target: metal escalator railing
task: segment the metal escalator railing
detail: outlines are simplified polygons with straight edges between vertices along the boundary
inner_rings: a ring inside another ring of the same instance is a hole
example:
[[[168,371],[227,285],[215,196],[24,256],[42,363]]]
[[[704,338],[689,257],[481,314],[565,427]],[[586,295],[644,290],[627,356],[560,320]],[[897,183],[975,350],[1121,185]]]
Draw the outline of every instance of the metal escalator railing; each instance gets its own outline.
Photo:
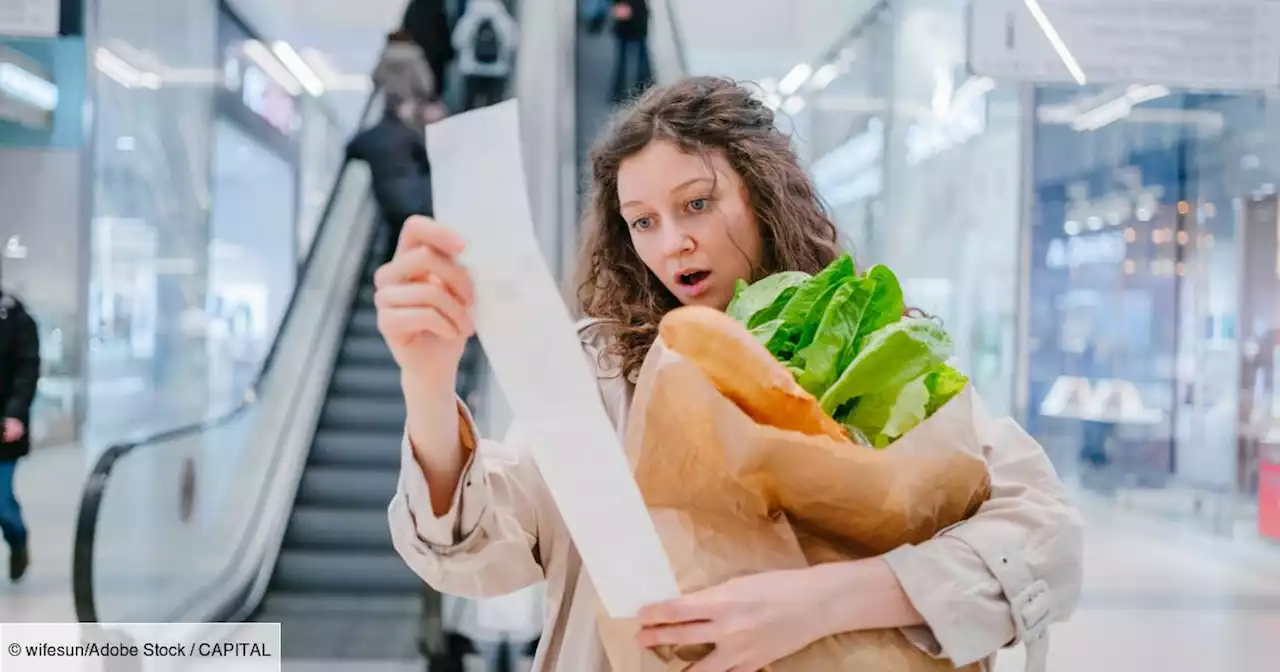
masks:
[[[236,406],[218,415],[142,438],[110,446],[96,460],[84,486],[73,543],[72,585],[77,618],[82,622],[180,622],[192,619],[218,621],[218,613],[201,613],[201,607],[225,585],[260,531],[259,518],[268,512],[271,479],[282,467],[283,449],[250,440],[266,426],[279,432],[303,410],[298,401],[308,392],[281,390],[286,372],[295,381],[311,376],[314,385],[323,389],[333,352],[325,353],[306,331],[335,320],[323,314],[325,302],[350,300],[373,228],[368,168],[347,160],[340,169],[277,334],[250,388]],[[380,90],[372,91],[361,114],[361,128],[381,113]],[[325,369],[326,375],[317,382],[308,369]],[[327,277],[340,268],[347,278]]]

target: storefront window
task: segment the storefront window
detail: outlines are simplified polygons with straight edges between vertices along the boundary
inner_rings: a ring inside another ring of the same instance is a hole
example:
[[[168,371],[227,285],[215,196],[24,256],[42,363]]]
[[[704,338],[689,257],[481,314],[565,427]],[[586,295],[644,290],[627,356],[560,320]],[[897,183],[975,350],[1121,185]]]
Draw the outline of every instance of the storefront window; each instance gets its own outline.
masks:
[[[885,263],[898,272],[909,303],[942,320],[956,341],[956,357],[992,411],[1013,415],[1042,443],[1059,472],[1082,500],[1177,519],[1220,535],[1280,538],[1280,195],[1280,99],[1273,93],[1190,91],[1166,82],[1059,84],[985,77],[972,71],[970,2],[947,0],[903,0],[873,4],[846,40],[814,55],[798,93],[779,89],[796,66],[782,63],[764,92],[792,126],[815,183],[862,264]],[[1093,55],[1099,81],[1124,70]],[[1059,67],[1047,46],[1039,71]],[[1178,65],[1183,80],[1197,73]],[[1155,57],[1143,67],[1169,64]]]
[[[943,321],[956,342],[956,358],[993,412],[1012,413],[1015,370],[1022,118],[1017,89],[968,72],[966,65],[966,16],[963,7],[950,0],[911,0],[894,4],[892,102],[887,166],[887,214],[874,247],[876,260],[892,266],[902,278],[909,303]]]

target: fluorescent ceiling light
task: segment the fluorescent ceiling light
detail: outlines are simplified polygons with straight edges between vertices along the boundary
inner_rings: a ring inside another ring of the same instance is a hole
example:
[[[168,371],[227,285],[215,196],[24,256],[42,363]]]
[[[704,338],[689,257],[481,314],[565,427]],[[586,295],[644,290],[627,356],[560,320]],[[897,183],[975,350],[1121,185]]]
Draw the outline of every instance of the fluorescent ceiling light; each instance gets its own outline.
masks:
[[[1077,83],[1082,86],[1086,83],[1085,74],[1076,60],[1041,7],[1038,0],[1024,0],[1025,4],[1042,31],[1061,60]]]
[[[296,96],[302,92],[302,84],[287,68],[282,66],[281,61],[258,40],[248,40],[243,43],[243,52],[259,67],[281,86],[287,90],[291,95]]]
[[[799,89],[809,78],[813,72],[812,67],[806,63],[800,63],[793,67],[791,71],[783,78],[779,84],[778,89],[781,94],[785,96],[790,95]]]
[[[812,77],[809,84],[814,90],[819,90],[826,87],[840,75],[842,70],[841,66],[835,63],[829,63],[820,68]]]
[[[111,51],[105,48],[98,48],[94,55],[94,64],[96,69],[104,75],[127,88],[135,88],[158,89],[162,81],[158,74],[141,70],[135,67]]]
[[[26,103],[46,112],[51,112],[56,109],[59,96],[58,87],[52,83],[36,74],[18,66],[12,63],[0,63],[0,90]]]
[[[1135,106],[1170,95],[1170,90],[1162,85],[1135,85],[1129,87],[1123,94],[1078,114],[1071,123],[1073,129],[1079,131],[1093,131],[1130,116]]]
[[[800,96],[793,96],[786,99],[782,106],[782,111],[789,115],[795,115],[804,109],[806,102],[804,98]]]
[[[275,41],[272,46],[272,51],[309,94],[314,97],[319,97],[324,93],[325,85],[312,69],[286,41]]]

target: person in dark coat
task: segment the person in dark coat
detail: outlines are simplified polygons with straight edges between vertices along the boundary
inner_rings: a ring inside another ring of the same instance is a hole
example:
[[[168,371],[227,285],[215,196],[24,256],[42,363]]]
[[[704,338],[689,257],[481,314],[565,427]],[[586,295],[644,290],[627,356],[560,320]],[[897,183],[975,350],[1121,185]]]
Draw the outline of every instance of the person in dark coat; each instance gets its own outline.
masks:
[[[425,125],[443,117],[445,113],[442,103],[407,100],[388,95],[386,113],[378,123],[356,135],[347,145],[347,158],[366,162],[370,168],[373,193],[390,236],[385,259],[391,259],[405,221],[411,216],[417,214],[430,216],[433,212],[429,169],[424,136]]]
[[[442,92],[447,91],[445,84],[449,64],[453,61],[456,55],[451,38],[453,31],[450,21],[446,0],[409,0],[401,25],[413,38],[423,51],[433,73],[437,91]]]
[[[612,4],[613,31],[617,45],[617,54],[615,64],[613,95],[615,102],[620,102],[652,85],[652,71],[648,43],[650,12],[647,0],[614,0]]]
[[[16,462],[30,452],[29,422],[40,371],[39,338],[35,322],[18,298],[0,291],[0,407],[3,411],[2,440],[0,444],[0,530],[9,549],[9,578],[16,582],[22,578],[30,561],[28,546],[28,533],[14,489]]]

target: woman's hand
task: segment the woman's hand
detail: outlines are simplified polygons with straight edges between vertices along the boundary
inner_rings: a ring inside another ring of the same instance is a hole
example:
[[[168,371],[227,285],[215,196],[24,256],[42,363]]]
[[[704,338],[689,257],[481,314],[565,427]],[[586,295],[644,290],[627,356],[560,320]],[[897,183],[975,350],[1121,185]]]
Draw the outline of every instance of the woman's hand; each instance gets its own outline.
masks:
[[[783,570],[736,578],[717,586],[643,609],[639,615],[642,628],[636,639],[641,646],[714,644],[715,649],[707,657],[690,667],[687,672],[753,672],[799,650],[828,633],[819,604],[824,601],[823,586],[808,570]]]
[[[639,616],[642,628],[637,640],[641,646],[714,644],[715,650],[687,672],[754,672],[824,637],[839,633],[914,626],[926,623],[906,595],[889,565],[881,557],[861,560],[829,563],[803,569],[774,571],[733,579],[720,585],[644,609]]]
[[[464,245],[459,237],[428,218],[414,215],[405,222],[394,259],[376,271],[375,278],[378,327],[401,370],[402,387],[406,405],[408,433],[414,454],[428,484],[433,512],[438,516],[448,511],[467,455],[460,437],[460,425],[455,394],[457,371],[468,338],[475,332],[469,310],[475,296],[469,274],[456,260]]]
[[[431,381],[451,391],[467,339],[475,332],[469,309],[474,297],[472,282],[466,269],[457,263],[457,255],[463,250],[463,242],[458,236],[427,217],[413,216],[405,222],[394,260],[379,268],[375,275],[375,302],[378,318],[378,326],[404,376],[419,382]]]

